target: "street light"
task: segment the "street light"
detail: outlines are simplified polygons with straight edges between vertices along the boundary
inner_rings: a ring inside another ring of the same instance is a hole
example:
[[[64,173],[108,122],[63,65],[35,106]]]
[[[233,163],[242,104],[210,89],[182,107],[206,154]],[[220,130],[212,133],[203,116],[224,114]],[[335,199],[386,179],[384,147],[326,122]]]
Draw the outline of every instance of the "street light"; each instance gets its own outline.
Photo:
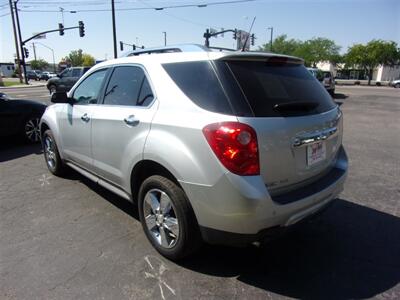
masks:
[[[37,42],[34,43],[39,44],[52,51],[53,63],[53,68],[55,74],[56,72],[56,68],[55,61],[54,50],[48,46],[40,42],[35,41]]]
[[[273,27],[269,27],[268,26],[267,31],[270,30],[270,52],[272,52],[272,48],[273,34]],[[268,35],[267,38],[268,40]]]
[[[164,30],[163,35],[164,33],[164,46],[168,45],[167,44],[167,34]]]

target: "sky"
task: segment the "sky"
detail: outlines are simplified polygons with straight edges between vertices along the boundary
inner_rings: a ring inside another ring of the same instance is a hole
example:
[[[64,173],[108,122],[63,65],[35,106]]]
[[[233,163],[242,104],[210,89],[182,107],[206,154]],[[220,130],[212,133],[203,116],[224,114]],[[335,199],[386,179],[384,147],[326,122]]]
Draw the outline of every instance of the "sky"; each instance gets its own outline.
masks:
[[[273,27],[274,37],[285,33],[289,38],[304,40],[316,37],[323,37],[331,39],[341,46],[342,54],[350,46],[356,43],[366,43],[373,39],[392,40],[400,45],[400,0],[258,0],[246,2],[215,5],[210,4],[225,2],[230,0],[115,0],[117,9],[136,8],[146,8],[146,10],[132,10],[116,11],[117,41],[142,45],[146,47],[163,46],[164,42],[163,32],[167,32],[167,44],[193,43],[204,44],[203,34],[207,28],[242,29],[248,31],[255,16],[256,18],[252,31],[256,37],[254,49],[270,40],[270,31],[266,28]],[[76,26],[81,19],[85,25],[85,36],[81,38],[77,29],[66,31],[64,36],[54,33],[47,34],[45,39],[35,41],[54,49],[56,64],[72,50],[80,49],[100,60],[113,58],[113,44],[111,10],[111,0],[18,0],[19,15],[23,39],[27,39],[34,33],[58,28],[58,23],[62,22],[62,15],[59,11],[61,6],[64,10],[64,27]],[[0,63],[13,61],[15,53],[15,46],[8,0],[0,0]],[[211,46],[230,47],[236,46],[231,32],[222,37],[210,39]],[[51,50],[37,43],[36,48],[37,57],[52,62]],[[178,8],[152,9],[156,7],[174,6],[193,3],[194,7]],[[27,42],[30,55],[28,61],[33,58],[32,42]],[[98,12],[79,11],[78,10],[106,9]],[[122,55],[118,43],[118,55]],[[196,7],[203,4],[209,4],[205,7]],[[31,12],[37,9],[41,12]],[[73,13],[68,11],[78,11]]]

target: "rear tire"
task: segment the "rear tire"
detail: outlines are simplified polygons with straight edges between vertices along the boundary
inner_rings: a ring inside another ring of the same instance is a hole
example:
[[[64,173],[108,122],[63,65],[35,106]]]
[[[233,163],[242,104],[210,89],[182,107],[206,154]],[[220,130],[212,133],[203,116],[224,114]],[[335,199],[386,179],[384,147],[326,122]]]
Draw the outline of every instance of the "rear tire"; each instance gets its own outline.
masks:
[[[400,88],[400,83],[396,83],[394,86],[394,88]]]
[[[195,252],[201,246],[201,237],[198,225],[192,208],[183,190],[174,182],[162,176],[155,175],[148,178],[142,183],[139,192],[139,213],[142,226],[147,237],[155,249],[164,256],[172,260],[178,260],[186,257]]]
[[[59,154],[58,148],[51,130],[50,131],[49,129],[45,131],[43,135],[42,140],[43,151],[47,167],[52,174],[57,176],[61,176],[66,173],[67,167],[62,160]]]

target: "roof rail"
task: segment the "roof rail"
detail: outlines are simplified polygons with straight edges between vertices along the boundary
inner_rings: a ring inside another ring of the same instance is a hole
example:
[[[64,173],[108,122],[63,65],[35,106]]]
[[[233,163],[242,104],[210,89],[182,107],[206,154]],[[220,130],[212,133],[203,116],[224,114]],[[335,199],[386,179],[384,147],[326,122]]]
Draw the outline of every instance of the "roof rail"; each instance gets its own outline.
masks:
[[[161,47],[156,47],[140,49],[132,51],[129,51],[123,54],[122,57],[126,57],[133,56],[148,54],[174,53],[179,52],[208,52],[211,50],[206,47],[198,44],[182,44],[178,45],[173,45]]]

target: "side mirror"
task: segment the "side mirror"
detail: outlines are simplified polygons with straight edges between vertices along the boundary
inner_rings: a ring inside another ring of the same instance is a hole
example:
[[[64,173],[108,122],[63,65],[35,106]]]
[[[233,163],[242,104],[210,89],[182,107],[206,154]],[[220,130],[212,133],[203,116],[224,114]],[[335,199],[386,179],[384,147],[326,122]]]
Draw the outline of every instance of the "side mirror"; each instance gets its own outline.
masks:
[[[61,73],[57,73],[56,76],[60,78],[62,78],[62,74]]]
[[[67,103],[73,105],[73,101],[70,97],[69,99],[66,92],[56,92],[52,94],[51,98],[51,102],[54,103]]]

